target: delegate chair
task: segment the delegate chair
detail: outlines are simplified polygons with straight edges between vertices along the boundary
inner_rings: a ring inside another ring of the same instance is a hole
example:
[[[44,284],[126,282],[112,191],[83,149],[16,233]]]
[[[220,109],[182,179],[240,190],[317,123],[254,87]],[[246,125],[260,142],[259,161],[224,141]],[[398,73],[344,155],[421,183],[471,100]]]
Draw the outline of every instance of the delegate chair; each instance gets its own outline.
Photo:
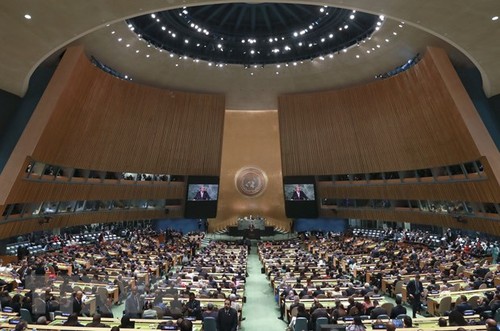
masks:
[[[316,327],[315,331],[321,331],[321,325],[326,324],[328,324],[328,319],[325,317],[318,317],[316,320]]]
[[[295,322],[294,329],[294,331],[308,331],[308,320],[304,317],[298,317]]]
[[[446,312],[450,311],[451,309],[451,304],[452,300],[451,296],[447,296],[442,298],[439,304],[439,308],[438,311],[439,315],[444,316]]]
[[[21,319],[25,320],[27,323],[31,323],[33,322],[31,314],[27,309],[23,308],[21,308],[20,311],[20,315]]]
[[[203,321],[203,330],[206,331],[217,331],[216,323],[216,319],[213,317],[205,317]]]

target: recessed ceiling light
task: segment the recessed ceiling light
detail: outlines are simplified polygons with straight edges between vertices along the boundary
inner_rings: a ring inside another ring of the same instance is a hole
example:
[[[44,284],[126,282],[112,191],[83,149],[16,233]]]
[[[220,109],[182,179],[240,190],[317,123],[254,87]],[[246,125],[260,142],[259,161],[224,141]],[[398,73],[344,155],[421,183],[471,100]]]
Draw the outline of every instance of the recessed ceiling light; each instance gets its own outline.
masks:
[[[492,20],[495,21],[499,19],[499,16],[496,16],[492,17]]]
[[[24,17],[25,19],[30,20],[32,18],[30,14],[25,14]]]

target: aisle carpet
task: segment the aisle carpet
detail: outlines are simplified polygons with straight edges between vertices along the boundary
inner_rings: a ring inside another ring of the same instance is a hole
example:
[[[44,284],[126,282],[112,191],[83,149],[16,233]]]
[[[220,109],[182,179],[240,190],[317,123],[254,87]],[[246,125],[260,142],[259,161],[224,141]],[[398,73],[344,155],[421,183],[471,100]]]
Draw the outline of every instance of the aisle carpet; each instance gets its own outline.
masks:
[[[243,315],[246,319],[241,326],[241,330],[246,331],[284,331],[287,325],[282,321],[278,319],[279,313],[278,307],[274,299],[273,291],[268,280],[266,279],[265,275],[261,273],[261,264],[258,257],[257,249],[254,245],[248,258],[248,269],[249,277],[247,278],[245,291],[247,300],[243,308]]]

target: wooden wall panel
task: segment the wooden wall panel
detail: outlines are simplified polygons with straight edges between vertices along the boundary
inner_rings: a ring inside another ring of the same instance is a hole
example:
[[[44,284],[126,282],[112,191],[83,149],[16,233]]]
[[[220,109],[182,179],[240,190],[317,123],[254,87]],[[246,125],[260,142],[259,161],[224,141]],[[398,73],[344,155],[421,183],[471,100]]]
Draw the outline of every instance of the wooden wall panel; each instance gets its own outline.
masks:
[[[313,175],[374,172],[423,168],[456,163],[479,158],[480,154],[431,56],[426,56],[414,68],[391,78],[357,87],[341,90],[280,96],[279,102],[280,130],[284,175]]]
[[[288,95],[279,97],[279,112],[283,176],[349,174],[412,170],[464,163],[480,159],[488,178],[479,182],[446,182],[423,184],[392,184],[372,186],[356,184],[342,186],[327,182],[319,183],[318,194],[320,199],[389,199],[463,201],[500,203],[500,156],[451,64],[442,50],[429,49],[424,58],[412,69],[390,78],[361,86],[341,90]],[[469,218],[467,224],[459,223],[451,216],[377,209],[339,210],[335,215],[326,207],[320,211],[322,217],[338,217],[413,222],[471,229],[488,233],[500,234],[498,222],[480,218]]]
[[[322,197],[336,198],[365,199],[382,199],[395,200],[399,199],[414,200],[434,200],[457,201],[486,202],[500,202],[500,188],[491,181],[486,180],[478,182],[431,183],[392,185],[364,185],[336,186],[326,183],[321,183],[318,187],[319,195]]]
[[[185,189],[185,183],[162,184],[154,185],[150,182],[141,182],[136,184],[120,185],[84,184],[79,184],[53,183],[21,180],[16,183],[16,186],[6,203],[49,201],[91,200],[146,199],[184,199]]]
[[[179,175],[219,176],[225,105],[224,95],[172,91],[145,86],[122,80],[105,73],[90,63],[81,47],[71,47],[67,51],[46,90],[1,176],[0,210],[3,211],[6,204],[51,201],[90,200],[169,199],[185,200],[185,182],[154,185],[150,182],[122,185],[111,185],[80,183],[64,183],[28,181],[23,178],[28,158],[49,164],[74,168],[116,172],[132,172]],[[47,227],[61,227],[89,223],[137,219],[166,218],[164,211],[131,211],[97,212],[55,216]],[[18,234],[40,230],[40,224],[36,220],[9,221],[0,225],[0,237],[4,238]],[[183,203],[167,216],[177,218],[183,216]]]
[[[93,66],[81,51],[77,65],[78,75],[68,85],[54,111],[32,155],[34,159],[54,164],[87,169],[103,170],[198,175],[218,175],[220,170],[220,162],[224,113],[224,99],[222,95],[170,91],[136,84],[118,79]]]
[[[224,134],[219,196],[217,218],[210,221],[210,231],[216,231],[231,225],[236,225],[238,217],[243,217],[251,215],[260,215],[266,217],[266,225],[279,227],[286,230],[290,230],[290,222],[286,219],[284,206],[279,139],[278,119],[277,110],[261,111],[251,111],[245,112],[227,110],[226,115]],[[236,178],[240,170],[248,167],[257,168],[264,173],[267,179],[267,183],[262,193],[256,196],[248,196],[241,193],[236,186]]]

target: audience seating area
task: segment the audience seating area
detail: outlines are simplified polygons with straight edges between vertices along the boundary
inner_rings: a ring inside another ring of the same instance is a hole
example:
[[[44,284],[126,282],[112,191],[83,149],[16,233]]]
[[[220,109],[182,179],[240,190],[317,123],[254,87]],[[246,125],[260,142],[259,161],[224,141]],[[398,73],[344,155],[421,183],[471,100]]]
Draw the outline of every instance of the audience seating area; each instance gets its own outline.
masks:
[[[500,319],[500,267],[485,250],[480,251],[481,240],[444,235],[433,245],[434,235],[401,231],[356,229],[346,233],[305,233],[296,238],[277,241],[262,241],[257,244],[258,257],[262,265],[261,273],[265,276],[274,293],[276,314],[270,309],[268,314],[284,320],[283,329],[320,331],[322,326],[333,324],[348,331],[356,331],[356,323],[375,329],[379,325],[388,330],[402,322],[407,330],[456,330],[460,327],[470,330],[483,330]],[[144,228],[120,233],[86,233],[72,236],[69,240],[53,240],[62,244],[34,254],[35,248],[18,262],[0,266],[0,302],[2,309],[0,324],[1,329],[14,329],[14,323],[22,320],[29,323],[28,327],[44,330],[78,330],[79,325],[70,323],[73,315],[84,325],[90,323],[93,316],[101,315],[106,329],[117,325],[122,329],[175,329],[179,319],[192,319],[196,330],[216,331],[217,325],[217,310],[223,307],[226,299],[238,313],[238,327],[244,329],[243,315],[246,298],[248,270],[247,261],[251,251],[248,241],[205,241],[203,233],[181,234],[175,231],[157,232]],[[417,305],[412,298],[412,284],[418,276],[423,285]],[[131,320],[133,324],[124,324],[123,316]],[[104,330],[91,324],[88,329]],[[33,247],[18,242],[17,247]],[[466,249],[473,242],[476,248]]]

